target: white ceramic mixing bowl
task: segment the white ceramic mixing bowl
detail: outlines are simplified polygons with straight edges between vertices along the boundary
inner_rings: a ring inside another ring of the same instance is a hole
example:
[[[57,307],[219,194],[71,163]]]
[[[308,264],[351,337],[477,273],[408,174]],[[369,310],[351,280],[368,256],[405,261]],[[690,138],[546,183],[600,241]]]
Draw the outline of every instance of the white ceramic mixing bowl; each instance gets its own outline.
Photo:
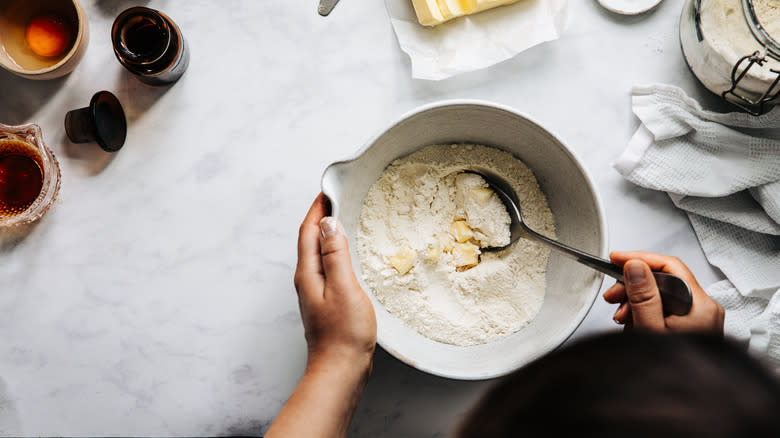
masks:
[[[602,207],[591,178],[575,156],[559,139],[536,123],[512,109],[492,103],[476,101],[446,101],[421,107],[407,114],[371,141],[352,159],[335,163],[327,168],[322,178],[322,189],[331,201],[334,215],[342,221],[349,239],[354,270],[362,283],[362,273],[355,243],[362,203],[370,187],[391,162],[429,145],[460,143],[472,143],[493,146],[512,153],[531,168],[548,200],[555,220],[558,240],[574,247],[603,257],[607,256],[607,228]],[[389,313],[364,284],[375,308],[378,326],[378,343],[398,359],[421,370],[444,377],[473,380],[491,378],[506,374],[553,350],[564,342],[580,324],[593,304],[602,282],[602,275],[552,251],[547,267],[546,297],[540,312],[528,326],[505,338],[482,345],[464,347],[440,343],[422,336]]]

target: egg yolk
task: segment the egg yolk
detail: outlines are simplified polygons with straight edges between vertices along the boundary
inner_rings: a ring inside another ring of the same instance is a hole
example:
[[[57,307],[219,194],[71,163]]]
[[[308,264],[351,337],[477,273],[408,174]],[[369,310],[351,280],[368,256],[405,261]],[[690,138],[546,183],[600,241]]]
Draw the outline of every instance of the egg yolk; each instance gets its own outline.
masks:
[[[69,41],[69,36],[68,31],[62,19],[48,15],[44,15],[33,18],[27,26],[25,34],[26,41],[33,52],[40,56],[47,57],[51,57],[59,55],[66,49]]]

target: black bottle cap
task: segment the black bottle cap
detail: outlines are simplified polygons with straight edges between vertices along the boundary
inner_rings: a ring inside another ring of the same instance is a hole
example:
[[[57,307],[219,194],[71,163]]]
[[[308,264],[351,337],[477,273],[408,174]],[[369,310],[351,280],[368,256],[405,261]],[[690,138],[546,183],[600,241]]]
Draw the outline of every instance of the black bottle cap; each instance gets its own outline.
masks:
[[[77,143],[97,142],[102,149],[108,152],[115,152],[121,149],[126,139],[127,127],[125,115],[122,107],[116,96],[107,91],[100,91],[92,97],[89,107],[73,110],[67,113],[65,120],[66,133],[72,142]]]

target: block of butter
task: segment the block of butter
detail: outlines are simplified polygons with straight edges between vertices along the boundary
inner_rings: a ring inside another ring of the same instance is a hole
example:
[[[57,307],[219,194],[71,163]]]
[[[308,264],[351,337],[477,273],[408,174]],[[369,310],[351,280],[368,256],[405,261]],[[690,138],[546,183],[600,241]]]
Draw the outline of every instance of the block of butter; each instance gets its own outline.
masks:
[[[416,12],[419,23],[425,26],[434,26],[455,18],[466,15],[474,14],[488,9],[517,2],[518,0],[412,0],[414,8]]]
[[[417,255],[415,251],[406,244],[400,251],[393,256],[389,257],[389,262],[397,271],[401,275],[405,274],[411,270],[416,260]]]

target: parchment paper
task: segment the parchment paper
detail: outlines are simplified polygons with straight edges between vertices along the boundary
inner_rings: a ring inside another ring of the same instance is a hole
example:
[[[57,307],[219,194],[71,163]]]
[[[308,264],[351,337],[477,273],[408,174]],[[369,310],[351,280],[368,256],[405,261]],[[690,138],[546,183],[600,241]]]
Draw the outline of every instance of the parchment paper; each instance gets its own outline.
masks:
[[[411,0],[385,0],[394,30],[402,50],[411,56],[412,76],[419,79],[440,80],[462,73],[485,68],[508,59],[525,50],[540,43],[557,39],[566,27],[568,0],[522,0],[514,4],[500,7],[469,16],[457,18],[436,27],[426,27],[419,24]]]

